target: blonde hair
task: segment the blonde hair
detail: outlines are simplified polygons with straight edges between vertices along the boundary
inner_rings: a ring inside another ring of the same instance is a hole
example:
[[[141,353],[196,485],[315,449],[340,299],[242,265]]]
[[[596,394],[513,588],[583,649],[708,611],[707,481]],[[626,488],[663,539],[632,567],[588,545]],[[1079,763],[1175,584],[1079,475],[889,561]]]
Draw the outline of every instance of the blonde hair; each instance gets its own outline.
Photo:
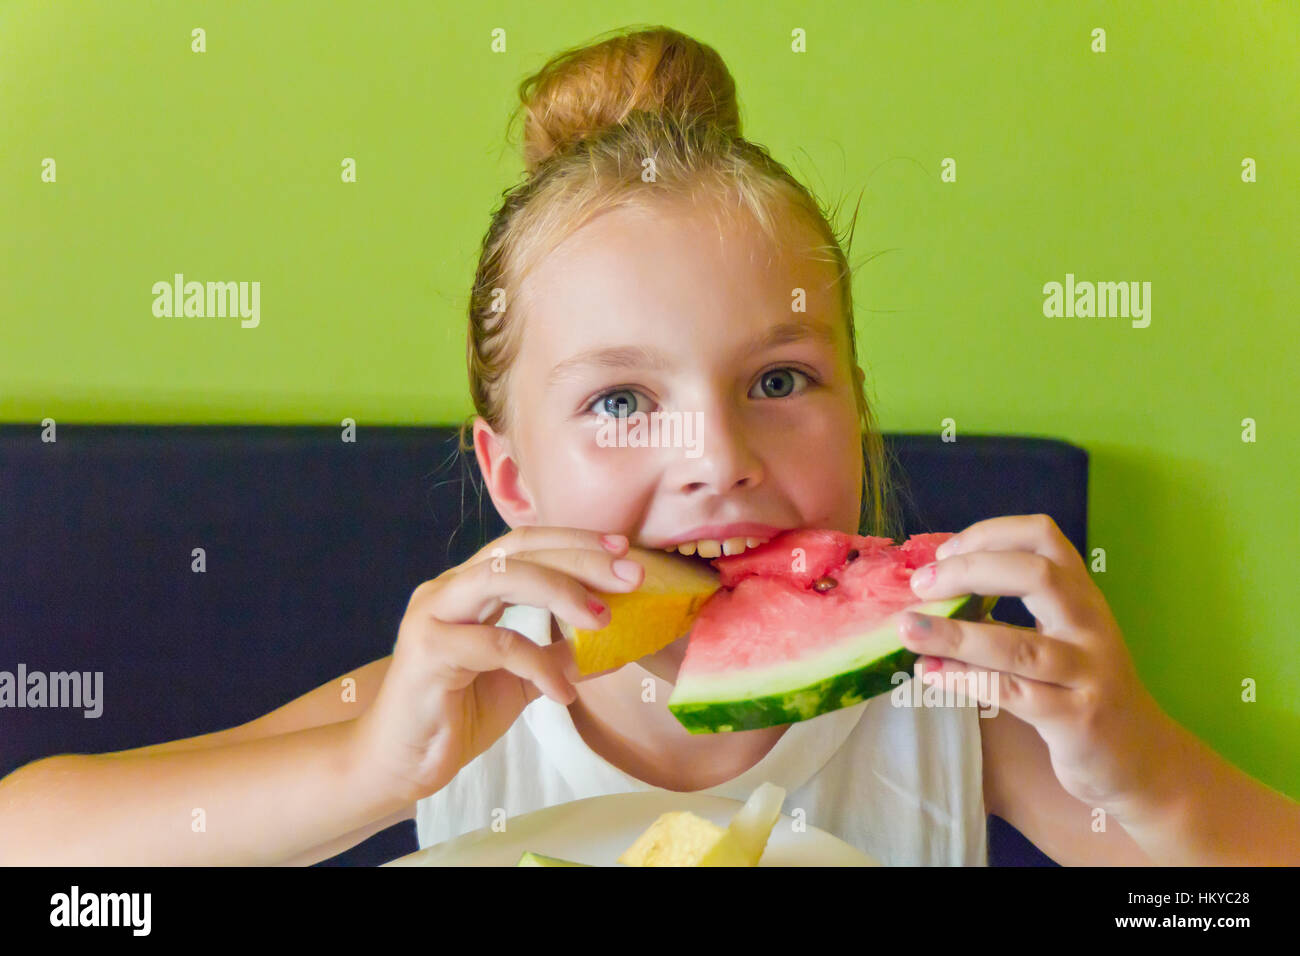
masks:
[[[621,29],[608,38],[562,52],[521,83],[515,116],[524,114],[523,154],[527,178],[506,191],[485,236],[470,298],[467,355],[470,390],[475,409],[459,426],[459,451],[472,452],[472,422],[479,415],[499,434],[511,428],[508,375],[519,349],[522,323],[518,308],[501,309],[501,299],[518,307],[522,278],[553,248],[595,216],[610,209],[682,201],[710,210],[716,218],[747,212],[774,244],[789,243],[788,216],[804,220],[822,242],[806,252],[834,267],[846,322],[864,458],[864,485],[859,532],[898,538],[898,524],[890,500],[889,461],[865,392],[865,375],[857,363],[850,269],[840,241],[818,201],[765,148],[742,137],[734,80],[716,50],[670,28],[655,27],[635,30]],[[653,157],[654,185],[642,182],[643,160]]]

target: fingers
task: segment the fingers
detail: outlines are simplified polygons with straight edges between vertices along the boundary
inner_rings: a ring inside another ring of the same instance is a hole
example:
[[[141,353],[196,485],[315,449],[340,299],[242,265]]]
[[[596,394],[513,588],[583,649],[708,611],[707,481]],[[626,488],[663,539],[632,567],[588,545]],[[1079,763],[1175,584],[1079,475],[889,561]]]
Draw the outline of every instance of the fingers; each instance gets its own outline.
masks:
[[[464,563],[462,567],[499,557],[506,557],[524,550],[583,549],[621,555],[627,551],[629,544],[626,536],[605,533],[586,529],[546,526],[521,526],[492,541]],[[613,547],[606,543],[607,539],[614,542]]]
[[[966,700],[974,699],[980,706],[1004,709],[1038,728],[1069,725],[1078,711],[1079,690],[1037,681],[1015,674],[1011,674],[969,664],[962,661],[921,657],[916,661],[914,676],[926,683],[934,681],[947,692],[959,693]]]
[[[507,564],[512,561],[526,561],[558,570],[578,579],[597,591],[620,593],[635,590],[644,581],[644,565],[632,557],[618,557],[608,552],[588,549],[548,549],[521,551],[501,560]]]
[[[1042,625],[1044,633],[1065,635],[1090,623],[1087,618],[1091,605],[1086,595],[1079,594],[1073,583],[1078,577],[1036,551],[1005,550],[955,554],[937,561],[929,577],[922,571],[912,578],[913,593],[926,600],[937,600],[969,593],[1020,597],[1029,611]]]
[[[938,547],[935,557],[942,559],[954,554],[981,551],[997,551],[1020,550],[1038,554],[1062,567],[1083,566],[1082,558],[1051,517],[1045,514],[994,517],[974,523]]]
[[[604,676],[618,670],[625,665],[621,665],[601,670],[580,674],[573,651],[573,643],[568,640],[559,640],[547,646],[543,651],[547,654],[552,655],[559,661],[559,665],[564,676],[572,685]]]
[[[573,702],[575,681],[603,675],[606,671],[580,676],[568,641],[542,647],[516,631],[483,622],[495,619],[506,605],[528,605],[548,609],[556,618],[583,629],[599,630],[609,624],[609,609],[592,592],[627,592],[639,587],[645,575],[642,564],[622,557],[628,550],[627,538],[579,529],[528,526],[502,537],[469,561],[414,589],[403,623],[407,639],[426,659],[431,681],[454,691],[469,686],[482,673],[503,670],[522,678],[526,697],[530,702],[542,693],[565,705]]]
[[[572,703],[576,695],[573,684],[607,675],[618,668],[612,668],[586,674],[579,674],[571,645],[566,641],[542,647],[512,629],[486,625],[443,625],[432,629],[426,646],[430,657],[431,681],[450,690],[464,689],[481,674],[504,669],[522,679],[526,703],[530,703],[543,694],[566,706]]]
[[[470,685],[480,674],[498,670],[506,670],[525,680],[525,695],[530,702],[539,694],[529,692],[528,681],[537,690],[564,705],[571,703],[576,692],[564,672],[565,666],[563,656],[537,644],[515,630],[489,625],[461,625],[431,627],[425,634],[425,651],[429,656],[431,681],[449,690],[460,690]]]
[[[901,616],[898,627],[904,646],[918,654],[954,660],[958,664],[985,668],[1047,684],[1071,687],[1081,686],[1088,676],[1084,651],[1079,645],[1045,636],[1032,629],[993,623],[978,623],[920,614],[908,613]]]
[[[582,629],[601,629],[609,623],[609,610],[594,592],[622,592],[634,590],[644,578],[644,568],[634,561],[634,581],[628,581],[615,571],[615,562],[627,560],[589,550],[558,550],[527,552],[462,566],[417,587],[407,613],[423,614],[447,623],[481,623],[491,618],[505,604],[522,604],[548,608],[556,617]]]

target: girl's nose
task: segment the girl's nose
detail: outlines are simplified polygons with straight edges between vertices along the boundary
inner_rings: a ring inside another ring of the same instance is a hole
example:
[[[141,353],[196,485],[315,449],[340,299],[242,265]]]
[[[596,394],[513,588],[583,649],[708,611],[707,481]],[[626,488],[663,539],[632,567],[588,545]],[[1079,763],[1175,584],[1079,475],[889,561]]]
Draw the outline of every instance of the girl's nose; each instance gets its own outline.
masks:
[[[762,462],[752,449],[752,439],[738,423],[735,414],[716,409],[711,411],[701,410],[694,415],[698,424],[697,453],[693,458],[688,453],[678,460],[678,478],[683,492],[696,492],[707,490],[717,493],[726,493],[736,490],[752,488],[761,482],[763,475]]]

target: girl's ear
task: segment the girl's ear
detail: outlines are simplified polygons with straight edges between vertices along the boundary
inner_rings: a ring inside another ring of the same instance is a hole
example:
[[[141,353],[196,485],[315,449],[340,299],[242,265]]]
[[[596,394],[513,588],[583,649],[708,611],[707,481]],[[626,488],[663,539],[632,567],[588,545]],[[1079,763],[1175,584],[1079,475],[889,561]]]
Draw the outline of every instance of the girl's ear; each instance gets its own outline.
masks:
[[[536,523],[536,515],[532,500],[513,455],[513,446],[508,438],[497,434],[480,416],[473,423],[473,443],[480,472],[493,503],[503,520],[512,528]]]

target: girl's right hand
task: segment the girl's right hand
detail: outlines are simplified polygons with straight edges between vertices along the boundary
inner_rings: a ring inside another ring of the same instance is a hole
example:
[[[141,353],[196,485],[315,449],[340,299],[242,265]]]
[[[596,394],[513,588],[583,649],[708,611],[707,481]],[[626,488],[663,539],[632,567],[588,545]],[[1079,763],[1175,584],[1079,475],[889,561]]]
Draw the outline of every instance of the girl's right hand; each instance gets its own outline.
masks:
[[[529,703],[543,693],[567,707],[577,695],[572,682],[608,674],[607,670],[579,677],[568,640],[540,646],[518,632],[494,625],[508,604],[540,606],[578,629],[600,629],[609,623],[608,607],[593,610],[588,601],[600,603],[593,591],[624,592],[640,587],[645,569],[638,563],[631,583],[615,573],[613,565],[628,549],[626,536],[608,536],[617,546],[602,545],[602,533],[581,529],[529,526],[517,528],[488,544],[471,559],[416,587],[400,625],[392,659],[374,703],[356,721],[354,732],[355,753],[368,774],[379,774],[395,798],[410,804],[444,787],[460,769],[504,734]]]

